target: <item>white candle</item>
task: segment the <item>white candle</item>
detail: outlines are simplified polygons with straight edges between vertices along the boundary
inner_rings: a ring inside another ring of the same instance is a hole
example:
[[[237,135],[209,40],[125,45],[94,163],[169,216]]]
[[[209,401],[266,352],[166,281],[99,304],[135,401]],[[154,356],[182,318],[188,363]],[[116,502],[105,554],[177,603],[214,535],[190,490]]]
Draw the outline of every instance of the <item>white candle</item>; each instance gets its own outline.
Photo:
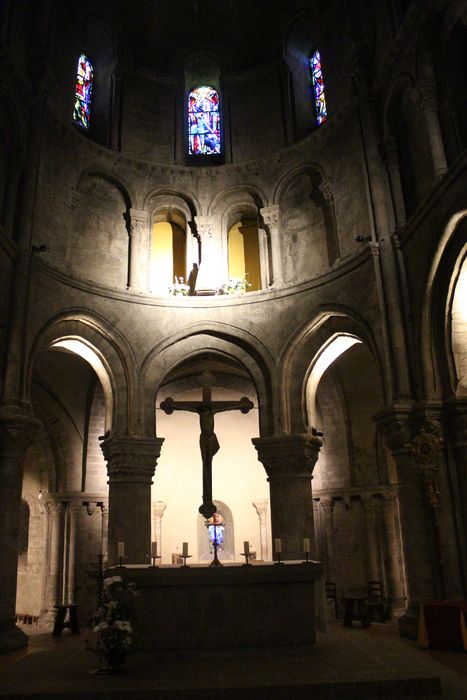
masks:
[[[303,549],[304,553],[310,553],[310,539],[308,538],[304,538],[303,541]]]
[[[153,541],[151,544],[151,557],[153,558],[157,558],[157,541]]]
[[[125,544],[122,540],[121,542],[118,542],[118,557],[120,558],[124,558],[125,554]]]
[[[248,556],[250,552],[249,543],[249,541],[244,541],[244,554]]]
[[[182,555],[183,557],[187,557],[188,555],[188,544],[187,542],[183,542],[182,547]]]
[[[282,553],[282,546],[281,539],[279,538],[275,538],[275,548],[276,554],[278,554]]]

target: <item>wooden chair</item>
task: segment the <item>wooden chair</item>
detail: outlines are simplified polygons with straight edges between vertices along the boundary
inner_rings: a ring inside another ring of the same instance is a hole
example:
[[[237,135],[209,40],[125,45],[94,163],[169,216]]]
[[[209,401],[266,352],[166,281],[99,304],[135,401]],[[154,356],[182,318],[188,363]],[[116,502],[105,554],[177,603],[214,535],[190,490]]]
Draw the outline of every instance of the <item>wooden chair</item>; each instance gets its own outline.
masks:
[[[61,636],[63,629],[70,628],[72,634],[79,634],[80,630],[78,618],[78,605],[73,604],[54,605],[57,610],[53,632],[53,636]],[[68,613],[69,619],[68,621],[64,621]]]
[[[368,582],[368,595],[367,602],[369,610],[369,614],[371,622],[383,622],[389,619],[388,603],[383,596],[382,586],[381,582],[374,580]]]
[[[326,599],[328,603],[333,603],[334,610],[336,619],[339,617],[338,612],[337,592],[336,587],[336,583],[327,581],[325,583],[325,591]]]

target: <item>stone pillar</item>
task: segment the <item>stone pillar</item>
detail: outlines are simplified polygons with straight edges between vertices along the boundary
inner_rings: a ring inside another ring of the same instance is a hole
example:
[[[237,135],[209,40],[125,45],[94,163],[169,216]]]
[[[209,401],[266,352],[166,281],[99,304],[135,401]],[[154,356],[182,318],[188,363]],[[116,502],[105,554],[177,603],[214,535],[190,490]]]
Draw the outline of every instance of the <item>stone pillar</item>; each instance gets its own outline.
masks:
[[[263,208],[260,211],[264,221],[270,232],[272,268],[272,281],[275,286],[283,286],[283,280],[282,251],[279,226],[279,206],[277,205]]]
[[[322,442],[317,437],[302,435],[285,435],[278,437],[270,437],[258,438],[251,440],[258,452],[258,458],[263,464],[268,475],[270,491],[272,538],[282,538],[283,559],[303,559],[303,538],[308,537],[314,544],[313,509],[311,482],[312,473]]]
[[[385,164],[388,175],[392,198],[395,218],[397,228],[402,227],[406,221],[406,215],[404,198],[400,174],[400,168],[397,144],[394,138],[386,139],[384,147],[383,154]]]
[[[109,480],[109,513],[108,558],[109,565],[117,564],[117,543],[121,541],[125,542],[125,557],[127,564],[145,564],[150,553],[151,531],[151,491],[152,479],[164,438],[147,438],[115,437],[111,436],[102,441],[101,446],[107,465]]]
[[[258,228],[258,234],[260,257],[261,283],[261,289],[266,290],[269,286],[271,282],[270,274],[269,269],[269,255],[267,233],[263,228]]]
[[[158,501],[152,504],[152,511],[154,527],[154,537],[158,544],[158,552],[159,556],[162,556],[162,518],[166,509],[167,505],[164,501]]]
[[[148,286],[148,275],[142,275],[143,270],[148,270],[149,248],[149,214],[144,211],[130,209],[130,255],[129,278],[129,290],[136,292],[142,291],[146,293]]]
[[[268,561],[267,534],[267,518],[269,502],[267,499],[262,499],[252,503],[258,515],[260,524],[260,557],[262,561]]]
[[[56,612],[54,606],[62,603],[62,589],[61,589],[63,569],[63,544],[64,526],[63,517],[65,510],[64,502],[50,501],[46,504],[49,522],[48,529],[49,534],[47,587],[46,596],[46,621],[50,624],[54,622]]]
[[[79,517],[82,510],[81,501],[68,503],[68,552],[67,563],[68,567],[67,574],[67,585],[65,602],[71,603],[75,603],[75,591],[77,552],[77,542]]]
[[[379,559],[378,534],[377,527],[377,522],[375,508],[376,504],[373,495],[369,494],[362,494],[361,499],[364,512],[368,543],[369,565],[369,580],[374,580],[381,581],[381,569]]]
[[[324,515],[324,539],[327,569],[327,581],[336,582],[335,544],[333,514],[335,500],[330,495],[320,498],[319,504]]]
[[[433,549],[435,545],[429,514],[425,502],[419,472],[413,459],[409,445],[412,436],[410,427],[411,407],[402,403],[379,413],[375,418],[384,440],[394,459],[398,487],[401,533],[404,557],[407,592],[407,610],[399,621],[401,635],[413,638],[417,636],[419,606],[422,601],[433,599],[436,595],[433,573]]]
[[[31,443],[41,423],[18,409],[4,407],[0,409],[0,548],[1,555],[0,580],[0,651],[13,650],[27,645],[27,636],[16,626],[15,612],[17,577],[20,513],[23,473],[23,462],[26,450]]]
[[[196,291],[199,293],[211,293],[219,288],[222,281],[225,281],[227,274],[225,263],[223,265],[219,242],[217,246],[214,237],[214,221],[212,217],[200,216],[196,216],[195,221],[201,244],[201,256],[196,285]]]
[[[102,554],[105,562],[107,560],[108,552],[108,519],[109,521],[108,507],[102,503],[100,507],[101,509],[101,535],[100,550],[100,554]]]
[[[401,558],[399,530],[397,524],[397,517],[396,496],[392,493],[383,493],[382,498],[383,530],[383,537],[385,564],[387,575],[387,595],[391,602],[391,609],[394,610],[402,608],[405,600],[405,590],[403,572],[403,564]]]
[[[439,118],[438,103],[436,93],[436,87],[434,83],[429,82],[419,86],[415,99],[417,110],[422,113],[424,119],[428,137],[433,165],[435,177],[441,177],[447,170],[447,163],[445,150],[440,125]]]

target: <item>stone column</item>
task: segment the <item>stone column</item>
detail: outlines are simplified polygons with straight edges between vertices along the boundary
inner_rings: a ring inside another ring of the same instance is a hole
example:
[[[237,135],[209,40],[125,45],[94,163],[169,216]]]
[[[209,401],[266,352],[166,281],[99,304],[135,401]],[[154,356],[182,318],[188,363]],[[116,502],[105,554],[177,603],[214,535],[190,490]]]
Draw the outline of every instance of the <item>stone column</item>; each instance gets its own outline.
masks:
[[[406,221],[406,215],[404,198],[400,174],[400,168],[397,144],[394,138],[386,139],[384,147],[383,154],[385,164],[388,175],[392,198],[395,218],[397,228],[402,227]]]
[[[397,511],[395,494],[391,493],[384,493],[382,497],[383,531],[384,553],[388,587],[387,594],[392,604],[391,606],[392,610],[399,609],[403,606],[405,599],[405,589],[403,575],[403,565],[401,557],[399,531],[397,525]]]
[[[369,561],[369,580],[376,580],[381,582],[381,569],[379,559],[378,534],[375,507],[376,506],[374,497],[370,494],[363,494],[361,497],[364,513],[367,533]]]
[[[227,272],[225,263],[223,264],[220,247],[215,241],[214,236],[214,221],[212,217],[200,216],[196,216],[195,221],[198,234],[200,238],[201,246],[201,256],[196,285],[196,289],[198,293],[215,291],[227,277]]]
[[[332,582],[336,582],[335,544],[333,514],[335,500],[330,496],[321,497],[319,502],[324,516],[324,534],[327,569],[327,579]]]
[[[441,177],[447,170],[447,163],[445,150],[440,125],[439,118],[438,103],[436,93],[436,88],[434,83],[429,82],[420,85],[416,94],[415,99],[417,110],[422,113],[424,119],[428,137],[433,165],[435,177]]]
[[[101,535],[100,550],[100,554],[102,554],[105,562],[107,560],[108,552],[108,519],[109,521],[108,512],[108,507],[102,503],[101,507]]]
[[[121,541],[125,543],[125,559],[128,564],[145,564],[150,553],[151,531],[151,491],[152,479],[163,442],[163,438],[112,437],[102,440],[101,446],[107,465],[109,480],[109,522],[108,545],[108,561],[110,565],[117,564],[117,543]]]
[[[146,293],[148,286],[147,274],[142,274],[145,269],[146,273],[148,269],[149,249],[149,214],[144,211],[130,209],[130,255],[129,278],[129,290],[136,292],[142,291]]]
[[[46,504],[49,522],[48,530],[49,534],[48,561],[48,567],[46,599],[46,621],[50,624],[54,622],[56,612],[54,606],[62,603],[62,589],[61,589],[63,569],[63,544],[64,526],[63,517],[65,510],[64,502],[50,501]]]
[[[68,566],[67,575],[67,585],[65,602],[71,603],[75,603],[75,590],[77,551],[77,543],[79,516],[82,510],[82,505],[80,501],[74,502],[68,504],[68,555],[67,562]]]
[[[267,233],[263,228],[258,228],[258,234],[260,257],[261,283],[261,289],[266,290],[269,286],[271,282],[269,268],[269,255]]]
[[[252,503],[258,515],[260,524],[260,556],[262,561],[268,561],[267,534],[267,518],[269,502],[267,499],[262,499]]]
[[[155,539],[158,544],[158,552],[159,556],[162,556],[162,518],[166,509],[167,505],[164,501],[157,501],[152,504],[152,511],[154,527],[154,533]]]
[[[27,645],[27,636],[16,626],[15,612],[17,577],[20,513],[23,473],[23,462],[26,450],[31,443],[39,427],[40,423],[27,414],[14,407],[3,406],[0,410],[0,548],[1,555],[0,580],[0,651],[13,650]]]
[[[303,559],[303,538],[308,537],[314,544],[313,509],[311,482],[312,473],[322,442],[317,437],[302,435],[285,435],[278,437],[270,437],[258,438],[251,440],[258,452],[258,458],[263,464],[268,475],[270,491],[272,538],[282,538],[283,559]]]
[[[279,206],[277,205],[263,208],[260,211],[264,221],[270,232],[272,268],[272,281],[275,286],[283,286],[283,280],[282,251],[279,227]]]
[[[413,638],[417,636],[419,606],[422,601],[433,599],[436,595],[433,577],[433,549],[435,545],[429,514],[425,502],[419,473],[412,457],[409,445],[412,437],[410,426],[411,407],[403,404],[398,404],[385,411],[380,412],[375,418],[388,448],[393,456],[397,477],[401,533],[404,557],[407,591],[407,608],[405,614],[399,620],[401,635]]]

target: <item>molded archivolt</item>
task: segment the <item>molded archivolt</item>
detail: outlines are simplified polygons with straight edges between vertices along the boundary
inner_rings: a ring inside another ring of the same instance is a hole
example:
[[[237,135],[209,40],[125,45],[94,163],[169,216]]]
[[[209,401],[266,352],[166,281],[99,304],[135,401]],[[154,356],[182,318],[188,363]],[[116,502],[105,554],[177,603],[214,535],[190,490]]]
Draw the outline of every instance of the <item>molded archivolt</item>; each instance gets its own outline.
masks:
[[[277,416],[273,413],[277,404],[273,360],[266,348],[246,332],[223,324],[199,324],[172,336],[148,353],[142,364],[139,378],[140,394],[140,403],[144,413],[142,417],[146,435],[155,433],[155,399],[165,377],[178,365],[189,358],[214,351],[236,360],[244,367],[249,374],[256,389],[259,405],[259,420],[261,436],[273,434]]]
[[[128,283],[129,265],[129,214],[131,203],[127,188],[114,178],[101,172],[87,172],[80,178],[74,194],[72,227],[67,252],[66,265],[76,276],[106,286],[125,289]]]
[[[452,216],[445,228],[426,281],[424,302],[416,342],[419,349],[419,357],[423,399],[440,399],[454,395],[467,396],[467,340],[467,320],[466,316],[467,300],[459,295],[465,294],[465,284],[467,247],[466,243],[467,219],[467,210],[465,206]]]
[[[106,409],[105,426],[106,430],[125,435],[131,432],[133,419],[131,404],[131,394],[134,383],[134,373],[135,361],[132,351],[122,335],[116,335],[114,328],[110,330],[105,322],[92,316],[87,312],[75,312],[62,315],[50,321],[40,330],[35,339],[30,353],[27,371],[27,394],[30,395],[34,362],[39,353],[44,352],[53,346],[59,346],[81,355],[93,368],[100,377],[104,392]]]
[[[284,280],[291,282],[300,282],[319,275],[328,270],[339,256],[339,247],[331,184],[326,179],[322,170],[316,166],[308,166],[296,170],[284,177],[279,183],[274,194],[274,201],[278,203],[281,217],[280,225],[282,245],[282,256],[284,263]]]
[[[305,324],[287,343],[280,359],[279,370],[280,384],[279,391],[282,413],[281,417],[283,429],[286,433],[302,433],[313,426],[308,425],[306,398],[307,383],[314,366],[326,347],[335,339],[341,336],[353,338],[362,343],[368,348],[375,362],[381,385],[381,393],[384,399],[387,392],[380,358],[371,332],[362,321],[352,317],[346,312],[334,310],[321,312]]]

